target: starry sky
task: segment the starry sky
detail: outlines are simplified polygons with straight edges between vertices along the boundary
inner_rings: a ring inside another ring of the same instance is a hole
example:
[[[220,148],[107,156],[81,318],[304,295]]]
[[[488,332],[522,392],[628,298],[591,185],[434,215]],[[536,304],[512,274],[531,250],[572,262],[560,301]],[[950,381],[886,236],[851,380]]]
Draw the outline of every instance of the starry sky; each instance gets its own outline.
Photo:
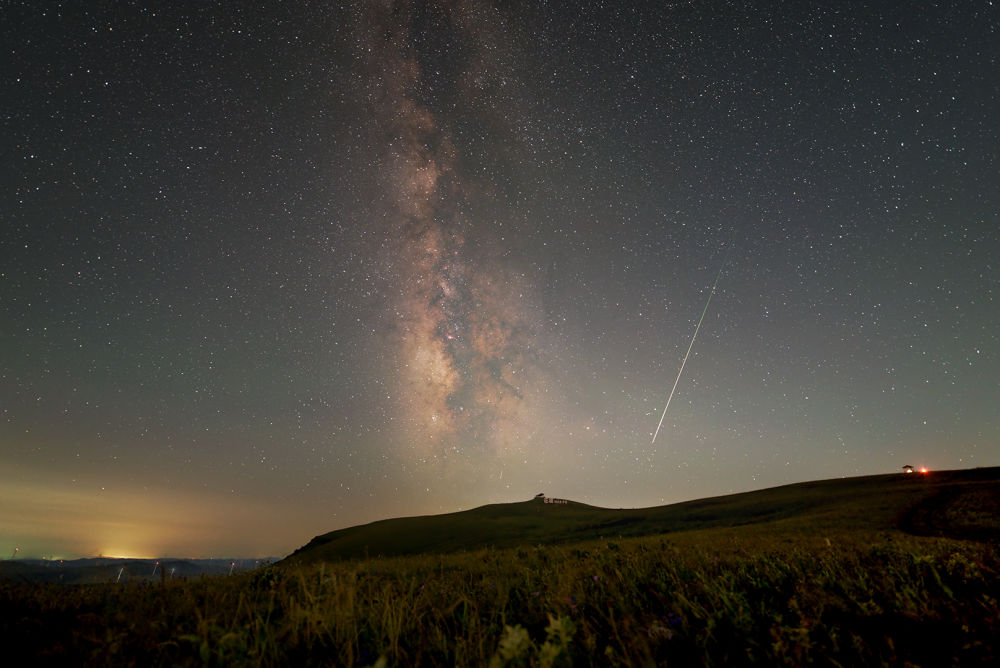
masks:
[[[998,262],[1000,258],[1000,10],[991,2],[789,2],[367,2],[7,2],[0,9],[0,180],[0,557],[20,556],[282,556],[322,532],[387,517],[445,512],[528,498],[539,492],[608,507],[643,507],[815,479],[899,471],[902,464],[954,469],[1000,464]],[[656,442],[652,437],[708,296],[713,295]]]

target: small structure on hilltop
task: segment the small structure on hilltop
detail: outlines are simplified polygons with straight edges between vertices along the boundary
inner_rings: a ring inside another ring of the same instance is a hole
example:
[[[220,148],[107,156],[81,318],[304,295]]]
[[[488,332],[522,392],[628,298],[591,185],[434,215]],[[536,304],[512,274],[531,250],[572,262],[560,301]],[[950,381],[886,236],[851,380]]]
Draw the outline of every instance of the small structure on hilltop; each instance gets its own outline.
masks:
[[[544,493],[539,493],[534,496],[534,499],[544,499],[545,497]]]
[[[904,465],[902,468],[904,473],[913,473],[914,471],[914,467],[910,465]]]
[[[567,504],[570,502],[568,500],[549,497],[545,497],[544,493],[540,493],[534,496],[534,500],[539,500],[546,504]]]

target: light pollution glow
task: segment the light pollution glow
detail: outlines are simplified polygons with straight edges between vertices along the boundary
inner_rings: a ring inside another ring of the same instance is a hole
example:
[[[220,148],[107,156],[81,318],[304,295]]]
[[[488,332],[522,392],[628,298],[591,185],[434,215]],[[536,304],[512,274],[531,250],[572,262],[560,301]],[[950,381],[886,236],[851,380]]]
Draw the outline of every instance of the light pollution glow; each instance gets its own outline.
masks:
[[[0,515],[2,522],[0,547],[8,557],[18,547],[17,558],[75,558],[81,556],[125,556],[138,558],[252,555],[263,557],[283,556],[269,553],[279,541],[294,546],[303,541],[302,533],[283,530],[281,518],[264,504],[206,491],[185,491],[165,489],[82,489],[71,481],[50,480],[6,484],[0,488]],[[273,527],[265,534],[247,535],[245,527],[260,523]],[[228,545],[233,554],[213,554],[219,544]]]

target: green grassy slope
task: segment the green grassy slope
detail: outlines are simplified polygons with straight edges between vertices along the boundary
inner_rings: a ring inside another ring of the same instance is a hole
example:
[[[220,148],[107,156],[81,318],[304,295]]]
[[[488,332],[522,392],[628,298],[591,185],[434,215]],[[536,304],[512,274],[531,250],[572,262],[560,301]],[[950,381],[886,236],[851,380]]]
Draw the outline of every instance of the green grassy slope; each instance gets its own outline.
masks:
[[[606,509],[573,502],[566,504],[545,504],[540,500],[490,505],[456,513],[385,520],[319,535],[287,558],[288,563],[307,563],[365,557],[442,553],[481,548],[576,542],[608,537],[649,535],[736,526],[759,525],[786,530],[890,530],[898,528],[915,533],[946,535],[983,540],[1000,537],[1000,523],[992,509],[1000,509],[1000,467],[918,474],[892,474],[801,483],[757,491],[642,509]]]

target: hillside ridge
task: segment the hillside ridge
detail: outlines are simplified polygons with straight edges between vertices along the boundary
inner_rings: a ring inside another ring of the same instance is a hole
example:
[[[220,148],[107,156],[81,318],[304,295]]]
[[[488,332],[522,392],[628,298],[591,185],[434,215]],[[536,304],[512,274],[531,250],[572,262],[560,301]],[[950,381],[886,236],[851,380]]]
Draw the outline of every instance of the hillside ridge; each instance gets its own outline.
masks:
[[[646,508],[610,509],[562,499],[557,503],[545,503],[543,498],[487,505],[442,514],[383,519],[318,535],[284,559],[288,564],[370,557],[452,552],[482,548],[577,542],[613,536],[636,536],[759,524],[796,528],[898,530],[927,535],[945,535],[974,540],[989,540],[1000,535],[1000,526],[988,512],[976,514],[975,503],[1000,508],[1000,466],[913,474],[898,473],[809,481]],[[950,508],[965,507],[962,523],[947,519]]]

